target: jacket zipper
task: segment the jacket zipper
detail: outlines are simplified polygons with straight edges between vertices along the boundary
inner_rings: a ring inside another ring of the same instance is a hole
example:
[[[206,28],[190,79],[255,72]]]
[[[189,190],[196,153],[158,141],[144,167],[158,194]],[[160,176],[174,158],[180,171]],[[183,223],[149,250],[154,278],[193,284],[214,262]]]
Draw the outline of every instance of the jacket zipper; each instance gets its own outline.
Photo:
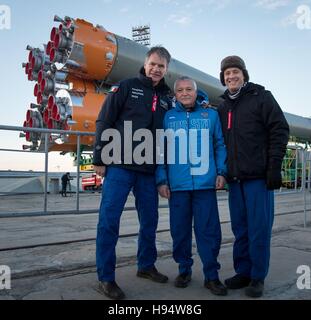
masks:
[[[232,110],[231,108],[228,112],[228,125],[227,129],[230,130],[232,129]]]
[[[190,159],[191,150],[190,143],[190,114],[191,113],[187,112],[187,118],[188,134],[188,156],[190,168],[190,173],[192,181],[192,190],[194,190],[194,179],[192,174],[191,173],[191,169],[192,167]]]
[[[236,181],[238,180],[238,159],[237,155],[238,151],[236,140],[236,120],[237,116],[236,103],[237,103],[235,100],[233,108],[235,109],[235,116],[233,115],[233,111],[231,107],[228,114],[228,118],[230,117],[230,121],[228,120],[228,128],[230,123],[230,129],[227,130],[230,130],[232,132],[233,144],[233,180]]]
[[[155,113],[157,109],[158,97],[156,91],[153,95],[152,104],[152,112]]]

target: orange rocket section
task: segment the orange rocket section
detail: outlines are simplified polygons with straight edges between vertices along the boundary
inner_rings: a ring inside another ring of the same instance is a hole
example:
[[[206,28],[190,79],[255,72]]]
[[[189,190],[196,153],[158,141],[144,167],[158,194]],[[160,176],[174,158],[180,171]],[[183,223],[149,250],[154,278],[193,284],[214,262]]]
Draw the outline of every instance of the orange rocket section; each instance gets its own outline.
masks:
[[[83,107],[72,105],[72,120],[73,124],[69,126],[69,131],[91,132],[95,132],[96,128],[96,120],[99,112],[105,100],[106,96],[92,92],[88,92],[84,95],[76,95],[75,98],[82,99],[83,103]],[[54,144],[50,149],[50,151],[57,151],[76,152],[77,140],[77,136],[73,135],[70,135],[64,144]],[[84,149],[92,149],[94,142],[95,136],[80,136],[80,144],[84,146]]]
[[[84,59],[81,63],[83,73],[84,77],[97,80],[101,80],[106,78],[110,73],[116,58],[117,52],[117,47],[115,37],[113,34],[103,30],[97,27],[93,27],[93,25],[83,20],[77,19],[75,22],[77,27],[75,33],[74,37],[76,42],[83,44],[83,49]],[[72,52],[74,55],[74,47]]]

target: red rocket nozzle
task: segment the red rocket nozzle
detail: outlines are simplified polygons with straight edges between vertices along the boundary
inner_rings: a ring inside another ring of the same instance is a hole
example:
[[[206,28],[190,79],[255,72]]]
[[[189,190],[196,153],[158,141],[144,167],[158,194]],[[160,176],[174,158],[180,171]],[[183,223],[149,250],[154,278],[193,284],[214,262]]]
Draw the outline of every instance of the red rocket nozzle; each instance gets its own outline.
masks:
[[[36,83],[35,87],[34,88],[34,96],[37,97],[39,92],[40,92],[40,87],[39,83]]]
[[[40,70],[38,74],[38,82],[40,85],[43,79],[43,70]]]
[[[55,98],[53,95],[50,95],[48,99],[48,109],[51,110],[53,109],[53,107],[55,104],[56,103]]]
[[[55,38],[55,37],[58,33],[58,29],[55,27],[53,27],[51,31],[50,38],[51,41],[53,42]]]
[[[50,60],[51,62],[55,62],[56,52],[55,48],[53,48],[55,47],[51,48],[50,53]]]
[[[40,90],[37,95],[37,103],[41,105],[43,101],[43,98],[42,93]]]
[[[31,68],[34,69],[36,61],[36,60],[35,56],[33,56],[30,63]]]
[[[33,70],[30,68],[29,67],[28,74],[28,79],[29,81],[33,81]]]
[[[47,123],[48,129],[54,129],[54,123],[52,119],[50,118],[48,121],[48,125]]]
[[[40,84],[41,92],[45,92],[46,86],[46,80],[44,79],[43,78]]]
[[[46,48],[46,54],[49,55],[50,55],[51,50],[54,46],[54,42],[53,41],[49,41]]]
[[[58,108],[57,104],[54,104],[53,108],[52,109],[52,118],[57,121],[59,122],[60,121],[59,106]]]
[[[29,143],[31,141],[31,137],[30,132],[26,132],[26,139]]]
[[[33,111],[31,110],[27,110],[26,116],[26,120],[28,124],[30,120],[33,115]]]

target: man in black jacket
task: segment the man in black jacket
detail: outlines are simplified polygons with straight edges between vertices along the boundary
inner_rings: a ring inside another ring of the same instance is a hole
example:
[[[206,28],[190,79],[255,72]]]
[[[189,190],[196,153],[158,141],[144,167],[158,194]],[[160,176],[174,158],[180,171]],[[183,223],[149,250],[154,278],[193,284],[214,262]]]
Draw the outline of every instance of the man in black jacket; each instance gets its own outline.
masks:
[[[68,172],[61,177],[62,185],[62,189],[61,193],[62,197],[67,197],[67,185],[70,184],[70,180],[72,180],[71,176],[70,178],[70,173]]]
[[[285,154],[289,135],[289,127],[281,109],[271,93],[262,86],[249,82],[249,75],[243,60],[237,56],[229,56],[222,60],[220,77],[222,84],[228,88],[223,96],[224,100],[218,108],[222,124],[223,131],[228,153],[229,204],[232,228],[235,238],[233,253],[234,267],[236,275],[224,281],[228,289],[238,289],[246,287],[245,292],[248,297],[262,297],[264,286],[264,280],[268,274],[270,254],[270,243],[274,214],[274,189],[279,189],[282,183],[281,170],[282,161]]]
[[[115,248],[118,240],[120,219],[129,193],[133,190],[140,226],[137,257],[138,261],[138,267],[137,276],[161,283],[167,282],[168,278],[157,271],[155,264],[157,257],[157,252],[155,243],[158,220],[158,195],[155,181],[156,155],[155,137],[157,129],[162,129],[164,116],[169,107],[170,101],[169,97],[170,89],[165,83],[164,79],[171,58],[169,53],[164,47],[154,47],[149,50],[143,67],[138,77],[121,81],[118,85],[113,87],[105,102],[99,115],[96,125],[96,138],[93,161],[96,173],[105,177],[97,231],[97,247],[96,252],[97,270],[100,290],[108,297],[114,299],[123,299],[125,295],[115,282],[115,271],[116,257]],[[142,157],[146,156],[146,161],[137,158],[136,148],[139,144],[136,139],[132,139],[134,133],[142,132],[142,129],[149,132],[153,139],[150,144],[152,156],[147,150]],[[116,147],[121,146],[120,151],[111,150],[107,147],[114,141],[107,139],[112,129],[120,135],[120,143],[113,144]],[[114,153],[110,159],[111,151]]]

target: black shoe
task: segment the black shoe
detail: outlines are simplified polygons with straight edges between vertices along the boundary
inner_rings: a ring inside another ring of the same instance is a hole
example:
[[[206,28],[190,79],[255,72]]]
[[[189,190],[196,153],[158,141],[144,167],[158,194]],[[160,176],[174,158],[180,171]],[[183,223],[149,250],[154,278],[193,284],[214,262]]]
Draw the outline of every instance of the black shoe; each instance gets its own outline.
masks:
[[[168,281],[168,277],[158,272],[156,268],[154,266],[152,269],[148,270],[141,270],[137,271],[137,276],[143,278],[149,279],[155,282],[161,283],[165,283]]]
[[[211,281],[205,281],[204,284],[205,288],[209,289],[212,293],[219,296],[223,296],[227,295],[227,288],[218,280],[213,280]]]
[[[253,298],[258,298],[262,296],[263,295],[264,285],[264,281],[258,280],[251,280],[251,281],[248,287],[246,287],[245,292],[246,295]]]
[[[251,280],[250,278],[240,274],[238,274],[230,278],[225,280],[225,284],[227,288],[232,289],[240,289],[246,287],[250,284]]]
[[[191,274],[187,273],[183,274],[179,274],[176,278],[174,283],[175,287],[181,288],[185,288],[187,287],[189,282],[191,281]]]
[[[118,286],[115,281],[110,281],[112,282],[99,282],[99,290],[105,294],[108,298],[115,300],[121,300],[125,298],[125,294],[124,293]]]

